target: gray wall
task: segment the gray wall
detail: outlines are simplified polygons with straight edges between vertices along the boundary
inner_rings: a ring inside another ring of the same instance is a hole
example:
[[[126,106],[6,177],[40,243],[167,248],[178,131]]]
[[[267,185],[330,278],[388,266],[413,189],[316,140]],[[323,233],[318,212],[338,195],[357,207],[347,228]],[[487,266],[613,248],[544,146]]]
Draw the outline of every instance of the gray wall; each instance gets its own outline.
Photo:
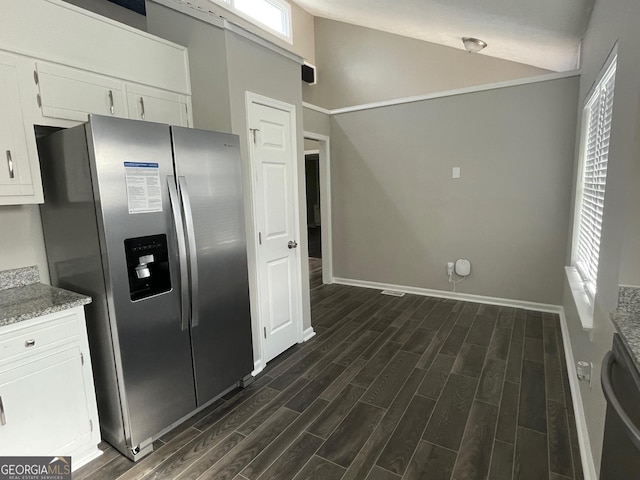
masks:
[[[304,101],[330,109],[485,84],[550,73],[539,68],[486,56],[481,54],[471,55],[460,49],[447,47],[367,28],[316,17],[315,25],[316,64],[318,68],[318,85],[304,85],[303,91]]]
[[[196,128],[227,132],[231,132],[231,116],[229,100],[229,88],[226,55],[226,44],[224,30],[190,16],[179,13],[162,5],[148,1],[146,4],[148,32],[187,47],[189,51],[189,64],[192,92],[192,105],[194,124]]]
[[[561,304],[567,229],[569,218],[578,78],[569,78],[331,116],[331,139],[334,275],[338,277],[450,291],[446,273],[446,262],[465,257],[472,262],[472,275],[457,287],[459,292],[553,304]],[[452,167],[461,167],[462,178],[452,179]]]
[[[48,267],[39,210],[39,205],[20,205],[16,206],[0,206],[0,271],[10,269],[33,265],[38,265],[42,282],[49,283]]]
[[[293,42],[292,51],[305,59],[308,63],[315,64],[316,59],[315,54],[315,38],[314,29],[315,25],[314,20],[315,17],[294,3],[290,1],[292,10]]]
[[[318,141],[312,140],[305,138],[304,141],[304,150],[305,152],[319,150],[320,144]]]
[[[330,116],[324,113],[304,107],[303,112],[303,119],[304,131],[329,136],[330,134]]]
[[[582,328],[568,284],[565,285],[563,304],[570,334],[571,345],[575,359],[594,362],[593,378],[599,379],[602,358],[611,346],[613,327],[608,317],[617,304],[618,284],[640,286],[640,232],[638,223],[640,204],[638,185],[640,181],[639,166],[640,152],[638,134],[639,120],[638,116],[640,73],[640,57],[637,52],[640,33],[636,23],[640,15],[640,4],[635,0],[612,0],[607,2],[597,1],[582,46],[582,73],[578,106],[580,113],[589,92],[616,41],[619,41],[617,69],[604,215],[602,231],[593,332],[585,332]],[[599,381],[595,380],[591,387],[581,382],[580,386],[593,457],[598,471],[600,462],[605,410],[605,402]],[[577,177],[577,157],[572,181]]]
[[[300,64],[256,44],[238,35],[227,31],[226,36],[232,127],[233,133],[240,134],[243,157],[246,163],[246,172],[249,172],[248,131],[246,112],[245,92],[251,92],[294,105],[296,110],[296,147],[298,163],[298,182],[299,222],[301,227],[300,250],[302,257],[303,325],[305,329],[311,326],[309,287],[308,259],[307,255],[306,212],[304,206],[306,201],[305,188],[303,125],[302,96],[300,74]],[[246,174],[245,187],[248,191],[250,180]],[[248,241],[255,243],[256,234]],[[256,266],[250,264],[250,269]]]

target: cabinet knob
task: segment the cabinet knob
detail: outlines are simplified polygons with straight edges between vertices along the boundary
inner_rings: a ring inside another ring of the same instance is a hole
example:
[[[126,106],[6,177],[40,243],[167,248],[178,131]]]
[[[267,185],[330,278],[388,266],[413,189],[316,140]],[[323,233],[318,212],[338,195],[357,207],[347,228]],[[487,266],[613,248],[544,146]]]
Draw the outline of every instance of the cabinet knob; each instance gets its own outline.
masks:
[[[25,347],[27,347],[27,348],[35,346],[36,342],[36,340],[34,339],[30,339],[25,341]]]

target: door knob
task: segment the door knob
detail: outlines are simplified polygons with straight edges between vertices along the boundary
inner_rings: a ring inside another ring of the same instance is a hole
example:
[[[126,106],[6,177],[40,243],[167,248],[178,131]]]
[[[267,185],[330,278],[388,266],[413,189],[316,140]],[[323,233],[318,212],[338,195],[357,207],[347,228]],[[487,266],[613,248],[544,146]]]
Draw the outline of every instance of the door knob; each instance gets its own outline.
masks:
[[[297,248],[298,245],[296,241],[289,241],[288,244],[288,248],[291,249]]]

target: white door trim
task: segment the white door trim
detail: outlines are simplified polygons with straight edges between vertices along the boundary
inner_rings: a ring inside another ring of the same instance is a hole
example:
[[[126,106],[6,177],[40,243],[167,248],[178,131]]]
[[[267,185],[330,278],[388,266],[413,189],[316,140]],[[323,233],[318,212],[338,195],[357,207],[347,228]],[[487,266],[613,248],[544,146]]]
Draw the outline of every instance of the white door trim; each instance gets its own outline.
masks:
[[[333,283],[333,261],[332,250],[331,197],[330,164],[330,138],[325,135],[304,131],[304,138],[316,141],[320,143],[319,154],[320,197],[321,223],[322,272],[323,284],[329,284]]]
[[[296,158],[293,159],[292,165],[294,200],[294,228],[298,241],[302,238],[301,234],[299,212],[299,192],[297,148],[296,110],[294,105],[251,92],[245,91],[245,107],[248,149],[249,153],[249,166],[251,178],[251,196],[253,233],[257,236],[259,229],[257,222],[257,207],[256,202],[257,182],[257,173],[254,161],[255,156],[254,149],[253,136],[249,130],[251,123],[251,104],[256,104],[280,110],[286,112],[290,115],[290,121],[292,149]],[[266,365],[264,353],[265,352],[264,337],[261,333],[264,327],[261,309],[255,308],[258,318],[253,320],[258,326],[257,333],[254,337],[254,343],[257,335],[259,355],[255,355],[256,350],[254,346],[254,355],[260,358],[254,358],[254,370],[251,375],[256,375],[262,371]],[[261,282],[258,272],[258,268],[260,257],[259,244],[256,239],[250,253],[253,257],[256,268],[253,273],[256,286],[257,305],[261,305],[261,297],[264,287]],[[301,298],[297,303],[297,314],[298,320],[297,325],[298,343],[303,342],[303,308]],[[299,291],[302,292],[302,274],[301,249],[296,249],[296,263],[295,267],[298,275]]]

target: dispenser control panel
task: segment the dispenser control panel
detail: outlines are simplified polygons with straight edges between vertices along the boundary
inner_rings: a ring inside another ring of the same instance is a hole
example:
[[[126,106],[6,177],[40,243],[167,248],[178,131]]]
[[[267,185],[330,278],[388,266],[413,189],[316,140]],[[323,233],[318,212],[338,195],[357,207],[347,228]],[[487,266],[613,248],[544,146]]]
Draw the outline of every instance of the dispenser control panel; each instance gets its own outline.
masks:
[[[171,283],[167,244],[167,238],[165,234],[131,238],[124,241],[131,300],[136,301],[171,290]]]

